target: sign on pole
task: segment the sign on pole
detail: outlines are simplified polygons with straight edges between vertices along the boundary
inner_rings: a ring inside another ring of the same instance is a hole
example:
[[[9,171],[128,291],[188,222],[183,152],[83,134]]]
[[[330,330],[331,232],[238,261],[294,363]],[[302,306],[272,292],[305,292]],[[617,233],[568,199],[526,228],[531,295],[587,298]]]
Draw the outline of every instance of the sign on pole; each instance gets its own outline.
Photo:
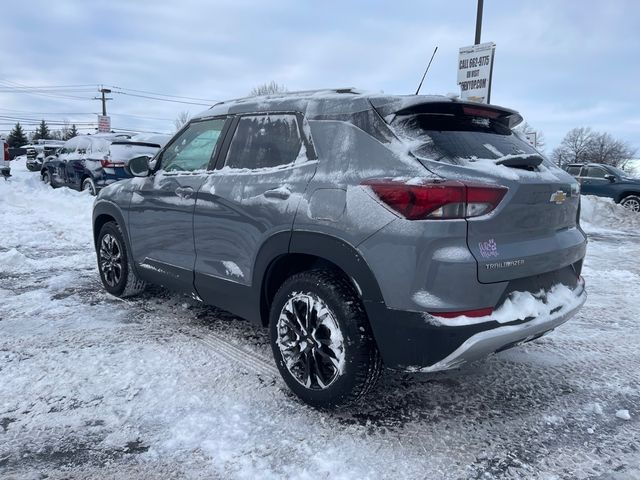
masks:
[[[460,87],[462,99],[482,103],[489,103],[491,91],[491,78],[492,74],[495,49],[496,45],[492,42],[459,48],[459,56],[457,82]]]
[[[98,132],[103,132],[107,133],[111,131],[111,126],[110,117],[108,116],[102,115],[98,115]]]

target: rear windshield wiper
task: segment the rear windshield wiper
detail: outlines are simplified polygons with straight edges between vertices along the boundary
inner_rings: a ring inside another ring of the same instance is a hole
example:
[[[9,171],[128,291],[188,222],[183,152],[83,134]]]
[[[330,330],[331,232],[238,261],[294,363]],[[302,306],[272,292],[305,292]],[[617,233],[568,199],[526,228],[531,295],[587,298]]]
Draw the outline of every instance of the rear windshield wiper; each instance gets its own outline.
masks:
[[[540,165],[543,161],[543,157],[537,154],[516,154],[512,155],[507,155],[499,158],[494,161],[498,165],[503,165],[509,167],[516,167],[514,168],[523,167],[536,167]]]

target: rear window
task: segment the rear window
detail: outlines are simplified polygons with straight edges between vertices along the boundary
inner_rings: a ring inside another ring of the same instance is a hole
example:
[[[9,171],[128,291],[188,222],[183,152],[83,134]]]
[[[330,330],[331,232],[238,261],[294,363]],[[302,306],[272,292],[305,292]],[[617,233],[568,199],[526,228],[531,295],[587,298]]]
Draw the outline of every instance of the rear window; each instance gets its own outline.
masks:
[[[145,143],[127,142],[117,142],[111,144],[109,148],[109,153],[112,160],[117,161],[127,162],[131,159],[140,156],[147,155],[152,157],[159,151],[160,147],[158,146]]]
[[[437,114],[421,113],[410,115],[401,115],[395,118],[391,125],[393,129],[399,136],[415,145],[412,151],[418,156],[434,160],[457,164],[459,159],[472,159],[476,158],[491,159],[497,159],[509,155],[539,154],[535,149],[501,122],[485,117],[465,116],[449,114]]]

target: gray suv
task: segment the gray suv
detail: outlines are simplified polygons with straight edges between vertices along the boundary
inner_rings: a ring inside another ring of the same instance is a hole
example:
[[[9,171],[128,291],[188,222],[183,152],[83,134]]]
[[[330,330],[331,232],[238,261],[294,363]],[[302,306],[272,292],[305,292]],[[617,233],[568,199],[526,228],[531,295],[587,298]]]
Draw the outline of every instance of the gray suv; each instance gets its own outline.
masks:
[[[346,89],[294,93],[221,102],[193,119],[153,158],[137,157],[128,164],[134,177],[101,190],[94,205],[93,227],[99,270],[105,289],[116,296],[136,295],[148,282],[183,292],[269,328],[274,358],[288,387],[307,403],[319,407],[338,407],[356,401],[373,387],[383,368],[429,372],[448,369],[536,338],[556,328],[575,314],[587,298],[581,273],[587,238],[579,225],[579,185],[569,174],[551,164],[511,129],[522,120],[518,113],[501,107],[468,103],[438,96],[399,96],[367,95]]]

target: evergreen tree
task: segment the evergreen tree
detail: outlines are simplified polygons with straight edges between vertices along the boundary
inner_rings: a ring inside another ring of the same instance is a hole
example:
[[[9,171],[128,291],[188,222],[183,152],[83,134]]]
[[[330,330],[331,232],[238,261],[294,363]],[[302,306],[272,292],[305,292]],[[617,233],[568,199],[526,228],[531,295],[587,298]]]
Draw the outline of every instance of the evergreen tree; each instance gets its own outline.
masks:
[[[63,140],[68,140],[78,135],[79,132],[78,132],[76,127],[75,124],[72,124],[71,128],[66,131],[63,137]]]
[[[43,139],[50,139],[51,137],[50,133],[49,128],[44,120],[42,120],[40,124],[37,128],[34,135],[34,140]]]
[[[7,142],[11,148],[17,147],[15,148],[20,147],[28,143],[28,140],[19,122],[18,122],[13,129],[9,134],[7,138]]]

